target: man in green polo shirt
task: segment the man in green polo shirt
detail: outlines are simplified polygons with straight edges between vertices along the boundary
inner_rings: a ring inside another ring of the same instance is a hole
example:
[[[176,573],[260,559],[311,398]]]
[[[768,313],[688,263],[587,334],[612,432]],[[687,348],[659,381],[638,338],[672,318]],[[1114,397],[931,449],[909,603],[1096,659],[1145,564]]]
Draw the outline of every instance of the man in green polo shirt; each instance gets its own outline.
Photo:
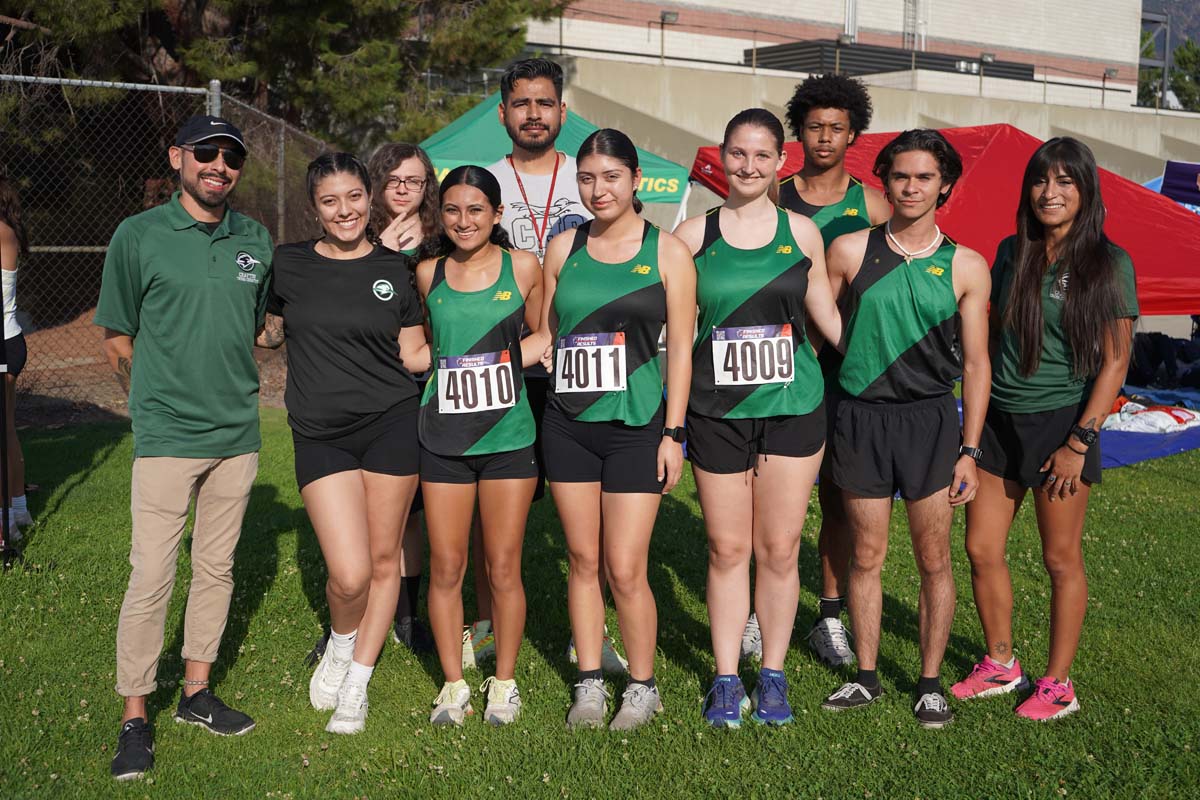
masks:
[[[245,733],[255,726],[251,717],[227,707],[207,686],[225,626],[233,588],[232,562],[258,461],[258,374],[251,347],[263,322],[272,251],[269,235],[262,225],[228,208],[226,200],[237,184],[247,152],[240,131],[224,119],[199,115],[185,122],[169,152],[172,167],[179,172],[181,189],[165,204],[124,220],[115,231],[107,253],[95,323],[105,329],[104,351],[128,395],[134,438],[131,502],[132,519],[131,574],[119,619],[117,638],[117,692],[124,697],[123,723],[111,771],[114,779],[136,778],[153,766],[152,738],[146,711],[146,696],[153,692],[180,542],[184,534],[191,498],[195,496],[195,522],[192,535],[192,578],[185,619],[183,692],[174,718],[226,736]]]

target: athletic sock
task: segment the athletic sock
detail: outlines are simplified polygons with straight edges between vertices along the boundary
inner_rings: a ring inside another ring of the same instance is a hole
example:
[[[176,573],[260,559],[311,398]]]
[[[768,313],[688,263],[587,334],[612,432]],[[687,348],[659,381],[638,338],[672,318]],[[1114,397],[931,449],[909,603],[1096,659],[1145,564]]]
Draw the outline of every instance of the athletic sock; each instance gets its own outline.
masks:
[[[1007,661],[1000,661],[996,659],[991,659],[996,663],[1002,666],[1007,669],[1011,669],[1015,664],[1016,660],[1015,656],[1011,656]]]
[[[10,507],[13,512],[28,512],[26,495],[22,494],[22,495],[12,497]]]
[[[364,665],[353,660],[346,677],[346,681],[366,685],[369,681],[372,675],[374,669],[373,665]]]
[[[651,689],[656,688],[656,681],[653,675],[651,677],[645,680],[632,679],[628,682],[631,687],[638,684],[643,685]]]
[[[880,685],[876,670],[868,670],[859,668],[855,680],[855,682],[867,689],[873,694],[879,694]]]
[[[330,649],[331,657],[343,662],[352,659],[354,649],[357,635],[357,629],[351,632],[344,634],[340,634],[331,629],[330,642]]]
[[[819,603],[819,614],[821,619],[830,618],[838,618],[844,606],[844,597],[839,597],[829,598],[822,596]]]
[[[395,618],[398,621],[416,617],[418,608],[420,585],[422,575],[419,573],[414,575],[402,576],[400,583],[400,591]]]
[[[918,696],[922,696],[926,694],[935,693],[944,695],[939,676],[929,677],[923,676],[919,678],[916,689]]]
[[[594,670],[580,670],[578,674],[578,682],[582,682],[586,680],[603,680],[603,674],[602,669],[596,669]]]

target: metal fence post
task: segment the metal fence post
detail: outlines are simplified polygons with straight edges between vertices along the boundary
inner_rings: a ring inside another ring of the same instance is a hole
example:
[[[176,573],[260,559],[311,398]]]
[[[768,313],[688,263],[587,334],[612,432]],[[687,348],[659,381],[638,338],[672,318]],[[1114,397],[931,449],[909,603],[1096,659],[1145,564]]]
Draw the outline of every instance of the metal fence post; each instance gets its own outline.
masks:
[[[276,165],[277,175],[277,228],[275,240],[277,244],[283,244],[286,230],[285,221],[285,200],[286,190],[285,179],[286,161],[285,157],[286,137],[286,124],[281,119],[278,128],[277,151],[277,161]]]
[[[211,79],[208,84],[207,105],[208,106],[207,113],[212,116],[221,116],[221,85],[220,81],[216,79]]]

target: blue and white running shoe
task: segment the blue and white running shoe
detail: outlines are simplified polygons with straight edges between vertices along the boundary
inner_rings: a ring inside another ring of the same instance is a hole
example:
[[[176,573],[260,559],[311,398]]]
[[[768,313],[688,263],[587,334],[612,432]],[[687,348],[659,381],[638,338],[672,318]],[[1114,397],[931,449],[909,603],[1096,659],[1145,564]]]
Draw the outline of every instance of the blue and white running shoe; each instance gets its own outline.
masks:
[[[752,694],[754,709],[752,717],[757,723],[780,726],[793,722],[792,710],[788,701],[788,686],[784,672],[764,668],[760,670],[758,683]]]
[[[705,720],[715,728],[737,728],[741,725],[742,717],[750,708],[750,702],[740,678],[735,675],[719,675],[715,679],[705,698],[706,706],[704,710]]]

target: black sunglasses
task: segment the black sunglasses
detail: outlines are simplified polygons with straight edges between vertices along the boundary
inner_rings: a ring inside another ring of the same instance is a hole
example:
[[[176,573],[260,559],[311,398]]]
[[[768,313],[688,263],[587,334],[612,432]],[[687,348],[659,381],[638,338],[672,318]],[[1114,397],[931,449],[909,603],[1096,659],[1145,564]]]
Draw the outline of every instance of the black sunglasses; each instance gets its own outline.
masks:
[[[210,163],[216,160],[218,154],[222,155],[226,166],[235,171],[240,170],[244,164],[246,157],[245,153],[237,149],[226,148],[213,144],[202,143],[193,145],[183,145],[182,149],[191,151],[197,163]]]

